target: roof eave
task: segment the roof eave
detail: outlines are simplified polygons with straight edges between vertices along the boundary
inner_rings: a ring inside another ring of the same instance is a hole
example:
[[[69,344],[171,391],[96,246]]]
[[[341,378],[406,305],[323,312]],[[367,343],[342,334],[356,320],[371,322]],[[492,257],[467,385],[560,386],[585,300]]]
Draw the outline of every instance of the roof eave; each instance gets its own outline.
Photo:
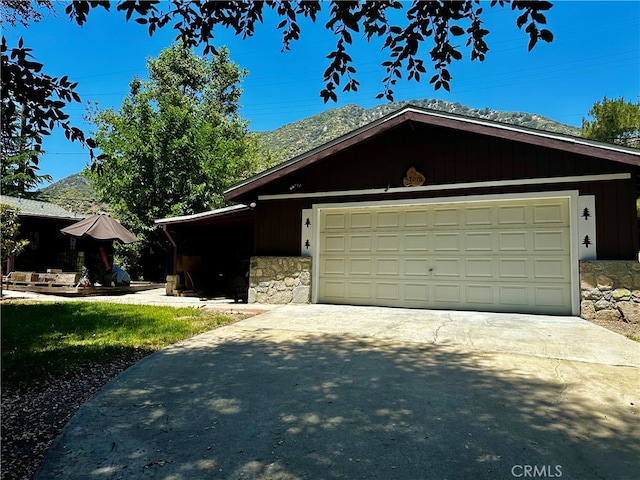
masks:
[[[176,217],[170,217],[154,220],[155,225],[165,225],[185,223],[207,219],[218,218],[252,210],[248,206],[241,204],[205,212],[195,214]]]

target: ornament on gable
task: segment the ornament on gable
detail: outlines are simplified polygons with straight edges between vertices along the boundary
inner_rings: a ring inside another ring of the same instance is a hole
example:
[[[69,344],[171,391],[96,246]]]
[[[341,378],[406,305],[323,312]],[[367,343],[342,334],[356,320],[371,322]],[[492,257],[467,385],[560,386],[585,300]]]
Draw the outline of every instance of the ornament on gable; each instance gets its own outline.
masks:
[[[403,182],[405,187],[415,187],[424,185],[426,178],[423,174],[419,173],[413,166],[407,172],[406,177],[404,177]]]

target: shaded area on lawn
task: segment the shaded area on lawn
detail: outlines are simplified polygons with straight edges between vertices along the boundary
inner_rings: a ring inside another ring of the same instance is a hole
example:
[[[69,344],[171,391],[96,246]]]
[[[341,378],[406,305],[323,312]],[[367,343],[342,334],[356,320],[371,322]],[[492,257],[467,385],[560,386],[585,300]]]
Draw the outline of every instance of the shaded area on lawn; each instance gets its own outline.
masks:
[[[38,478],[139,478],[146,477],[182,479],[236,478],[288,479],[311,478],[454,478],[458,479],[511,478],[514,465],[549,466],[555,475],[559,465],[564,479],[633,479],[639,468],[640,445],[634,429],[637,424],[637,369],[512,355],[470,353],[451,348],[331,335],[247,331],[225,339],[205,335],[188,344],[172,346],[139,362],[80,410],[48,455]]]
[[[230,317],[195,308],[177,308],[158,306],[124,305],[106,303],[67,302],[48,304],[2,304],[2,385],[9,386],[28,385],[46,380],[49,376],[67,373],[91,363],[103,363],[122,357],[134,357],[141,353],[148,353],[185,338],[233,321]]]

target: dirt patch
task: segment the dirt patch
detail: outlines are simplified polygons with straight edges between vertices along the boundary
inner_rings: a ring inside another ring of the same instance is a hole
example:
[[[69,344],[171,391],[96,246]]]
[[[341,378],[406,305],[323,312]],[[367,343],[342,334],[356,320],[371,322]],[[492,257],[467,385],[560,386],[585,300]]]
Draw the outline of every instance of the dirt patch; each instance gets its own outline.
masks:
[[[84,403],[102,388],[110,380],[151,352],[142,350],[104,364],[94,364],[73,373],[57,376],[37,385],[26,387],[11,387],[3,386],[1,397],[1,457],[0,468],[2,480],[31,479],[35,473],[50,446],[68,421]]]
[[[590,322],[627,337],[633,340],[640,342],[640,325],[626,322],[619,320],[606,320],[602,319],[598,320],[594,319],[593,320],[589,320]]]

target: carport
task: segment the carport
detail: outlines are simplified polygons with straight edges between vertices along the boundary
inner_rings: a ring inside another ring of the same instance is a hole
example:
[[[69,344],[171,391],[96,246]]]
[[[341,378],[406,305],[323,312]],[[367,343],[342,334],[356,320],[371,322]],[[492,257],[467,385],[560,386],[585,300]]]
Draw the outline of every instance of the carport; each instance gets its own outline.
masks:
[[[173,248],[172,273],[180,277],[180,282],[188,289],[214,296],[224,296],[245,298],[250,258],[253,252],[254,236],[254,212],[249,206],[237,205],[186,216],[159,219],[154,222],[163,229]]]

